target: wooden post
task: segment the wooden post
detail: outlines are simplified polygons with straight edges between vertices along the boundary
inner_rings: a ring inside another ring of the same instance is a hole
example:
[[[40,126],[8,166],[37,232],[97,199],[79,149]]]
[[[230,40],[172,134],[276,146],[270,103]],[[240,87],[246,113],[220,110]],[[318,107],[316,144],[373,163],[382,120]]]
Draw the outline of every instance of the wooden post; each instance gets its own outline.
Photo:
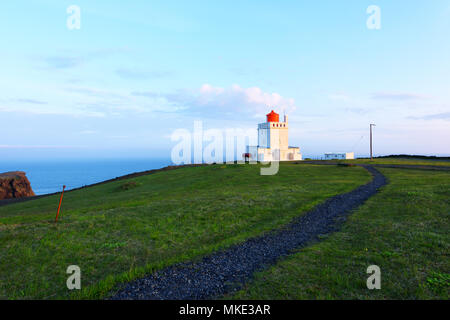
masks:
[[[63,189],[60,197],[59,204],[56,217],[55,219],[55,223],[57,222],[60,211],[61,206],[64,192],[64,190],[66,186],[64,185],[63,184]]]

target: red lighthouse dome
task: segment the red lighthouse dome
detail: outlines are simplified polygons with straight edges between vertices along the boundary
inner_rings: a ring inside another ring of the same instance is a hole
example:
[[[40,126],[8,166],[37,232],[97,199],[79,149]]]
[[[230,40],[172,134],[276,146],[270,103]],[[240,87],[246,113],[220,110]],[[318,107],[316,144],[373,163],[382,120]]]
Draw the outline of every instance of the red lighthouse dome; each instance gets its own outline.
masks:
[[[267,122],[279,122],[279,114],[276,113],[272,110],[269,114],[265,115],[267,116]]]

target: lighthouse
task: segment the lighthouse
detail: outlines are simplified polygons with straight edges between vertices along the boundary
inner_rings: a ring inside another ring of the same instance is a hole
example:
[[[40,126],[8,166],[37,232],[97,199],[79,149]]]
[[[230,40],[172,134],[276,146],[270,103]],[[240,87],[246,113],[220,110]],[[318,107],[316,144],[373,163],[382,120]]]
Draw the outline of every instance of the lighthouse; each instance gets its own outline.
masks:
[[[263,161],[285,161],[302,160],[302,155],[299,147],[290,147],[288,141],[288,134],[289,128],[287,116],[285,114],[283,121],[280,123],[279,114],[273,111],[266,115],[266,122],[258,124],[258,146],[247,146],[246,155],[248,157],[252,160]]]

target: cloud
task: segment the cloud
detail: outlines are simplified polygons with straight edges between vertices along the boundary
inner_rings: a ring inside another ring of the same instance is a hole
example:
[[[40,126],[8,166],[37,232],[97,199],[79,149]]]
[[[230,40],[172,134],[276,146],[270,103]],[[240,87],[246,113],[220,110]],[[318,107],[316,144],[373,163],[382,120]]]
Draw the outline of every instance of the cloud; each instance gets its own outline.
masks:
[[[36,104],[40,105],[47,104],[47,102],[31,99],[17,99],[18,102],[32,104]]]
[[[79,134],[83,135],[87,135],[96,134],[97,132],[98,131],[90,130],[82,130],[84,131],[80,131]]]
[[[233,74],[239,76],[244,76],[259,75],[263,72],[262,71],[260,68],[242,67],[232,67],[228,70]]]
[[[111,48],[96,50],[89,52],[81,54],[62,54],[50,56],[45,57],[41,58],[47,66],[53,69],[68,69],[72,68],[77,67],[89,61],[97,59],[103,59],[115,54],[120,53],[124,53],[129,52],[129,49],[125,47],[119,48]]]
[[[450,112],[446,112],[448,113],[442,113],[427,115],[417,117],[413,116],[408,117],[408,119],[419,120],[445,120],[450,121]]]
[[[79,146],[64,146],[54,145],[56,146],[50,145],[0,145],[0,149],[59,149],[76,148]]]
[[[330,100],[337,101],[349,101],[350,99],[350,97],[344,93],[333,93],[328,96]]]
[[[116,91],[106,90],[89,87],[79,87],[71,86],[61,88],[63,91],[54,91],[52,98],[53,101],[49,102],[26,98],[15,99],[0,101],[0,112],[18,113],[40,115],[54,115],[84,117],[103,117],[114,114],[125,110],[124,114],[130,111],[146,112],[148,103],[145,105],[138,105],[128,94],[124,95]]]
[[[284,97],[277,93],[266,92],[257,87],[245,88],[235,84],[230,87],[219,87],[205,84],[198,88],[191,90],[184,89],[169,93],[159,93],[151,91],[133,91],[126,93],[95,88],[70,86],[62,89],[65,101],[64,105],[58,105],[54,102],[48,104],[37,100],[25,99],[21,105],[0,106],[0,112],[16,112],[46,115],[61,115],[85,117],[128,116],[132,114],[176,113],[180,115],[224,119],[236,119],[237,116],[244,120],[258,117],[262,117],[272,109],[280,113],[284,111],[290,112],[296,109],[294,99]]]
[[[129,93],[133,96],[143,97],[152,98],[158,98],[162,95],[154,92],[148,91],[145,92],[139,91]]]
[[[149,71],[134,69],[121,68],[116,70],[116,74],[125,79],[135,79],[140,80],[154,78],[161,78],[166,77],[171,75],[171,73],[166,71]]]
[[[159,94],[148,92],[134,92],[123,94],[120,92],[87,87],[67,87],[64,91],[74,94],[75,98],[73,100],[77,108],[84,108],[87,110],[93,110],[108,115],[118,116],[125,115],[129,115],[131,111],[137,113],[168,112],[172,113],[181,109],[179,106],[168,103],[166,99]]]
[[[181,90],[177,92],[168,94],[161,94],[160,97],[163,97],[169,104],[181,107],[184,111],[194,115],[200,114],[205,116],[210,115],[230,115],[235,116],[236,113],[250,115],[263,114],[273,109],[279,112],[283,111],[290,112],[296,109],[295,102],[293,98],[286,98],[277,93],[264,92],[261,88],[255,87],[244,88],[233,84],[230,88],[216,87],[209,84],[204,84],[198,89],[191,91]],[[148,94],[153,96],[153,93]]]
[[[48,57],[44,59],[44,60],[49,67],[56,69],[66,69],[76,67],[82,64],[83,60],[83,59],[79,57],[61,56],[51,56],[53,57]]]
[[[372,99],[379,100],[391,100],[404,101],[419,100],[428,99],[428,97],[424,95],[412,93],[400,92],[377,92],[379,93],[375,93],[372,95]]]
[[[19,113],[38,115],[58,115],[62,116],[85,117],[92,117],[96,118],[105,116],[104,112],[93,110],[88,110],[84,108],[65,108],[48,106],[39,108],[28,106],[4,106],[0,105],[0,112]]]
[[[80,87],[69,87],[64,90],[71,93],[79,94],[85,96],[101,98],[113,98],[125,100],[127,99],[126,97],[112,91],[97,89],[98,88]]]

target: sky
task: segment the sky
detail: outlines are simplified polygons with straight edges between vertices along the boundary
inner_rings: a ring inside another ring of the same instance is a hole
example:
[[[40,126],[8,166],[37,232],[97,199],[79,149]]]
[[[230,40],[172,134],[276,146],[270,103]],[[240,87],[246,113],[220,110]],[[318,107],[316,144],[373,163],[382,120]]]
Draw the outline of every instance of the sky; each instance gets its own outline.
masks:
[[[376,155],[401,154],[450,155],[450,1],[370,0],[267,1],[263,0],[217,1],[86,1],[82,0],[26,1],[17,0],[2,3],[0,14],[0,159],[168,157],[176,142],[171,140],[171,134],[180,127],[193,132],[194,121],[202,121],[204,129],[248,128],[256,130],[270,110],[289,114],[289,145],[300,147],[305,156],[319,156],[326,152],[353,152],[366,157],[369,151],[369,124],[374,122],[374,151]],[[366,10],[372,4],[380,9],[380,29],[368,29],[367,20],[372,16]],[[66,11],[71,4],[80,8],[80,29],[69,29],[67,23],[73,13]]]

